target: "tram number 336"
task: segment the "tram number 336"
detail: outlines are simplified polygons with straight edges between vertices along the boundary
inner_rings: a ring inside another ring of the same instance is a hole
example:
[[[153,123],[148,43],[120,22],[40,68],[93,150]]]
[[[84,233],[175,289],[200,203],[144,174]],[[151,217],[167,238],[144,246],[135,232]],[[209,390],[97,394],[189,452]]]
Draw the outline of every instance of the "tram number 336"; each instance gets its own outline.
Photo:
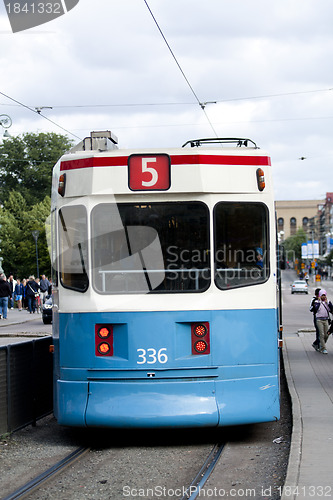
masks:
[[[157,351],[153,348],[143,349],[144,348],[139,348],[138,350],[137,348],[138,355],[138,359],[137,364],[154,364],[158,362],[162,364],[166,363],[168,361],[168,357],[166,353],[167,349],[166,348],[162,348]]]

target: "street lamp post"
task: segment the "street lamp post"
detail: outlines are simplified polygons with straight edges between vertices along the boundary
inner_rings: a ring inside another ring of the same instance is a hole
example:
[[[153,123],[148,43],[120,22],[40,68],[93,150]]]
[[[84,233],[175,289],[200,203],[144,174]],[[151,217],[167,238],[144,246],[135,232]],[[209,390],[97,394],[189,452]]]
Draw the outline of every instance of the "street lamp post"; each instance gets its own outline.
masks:
[[[4,132],[3,137],[10,137],[10,136],[7,129],[8,128],[12,125],[12,121],[10,117],[9,116],[5,114],[1,114],[0,117],[0,126],[5,129],[6,129]],[[0,273],[3,273],[2,263],[3,261],[3,257],[0,257]],[[3,141],[1,137],[0,138],[0,146],[3,142]]]
[[[35,241],[36,250],[36,254],[37,270],[37,279],[39,276],[39,270],[38,253],[38,248],[37,241],[39,236],[39,232],[38,230],[34,230],[33,232],[32,230],[32,235]]]

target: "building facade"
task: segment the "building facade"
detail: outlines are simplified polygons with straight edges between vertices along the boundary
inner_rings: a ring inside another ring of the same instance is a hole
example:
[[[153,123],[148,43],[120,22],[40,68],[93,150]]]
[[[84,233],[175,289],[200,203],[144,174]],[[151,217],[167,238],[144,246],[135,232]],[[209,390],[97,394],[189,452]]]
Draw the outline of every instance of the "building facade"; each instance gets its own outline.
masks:
[[[319,251],[321,256],[327,255],[333,246],[333,228],[332,224],[333,216],[333,193],[326,193],[325,199],[321,200],[301,200],[279,201],[275,202],[276,209],[278,237],[280,242],[295,234],[301,227],[305,231],[308,240],[319,240]]]
[[[306,233],[310,224],[310,220],[317,217],[321,207],[323,206],[324,202],[323,200],[291,200],[289,201],[276,201],[277,229],[281,241],[282,241],[295,234],[299,228],[303,228]]]

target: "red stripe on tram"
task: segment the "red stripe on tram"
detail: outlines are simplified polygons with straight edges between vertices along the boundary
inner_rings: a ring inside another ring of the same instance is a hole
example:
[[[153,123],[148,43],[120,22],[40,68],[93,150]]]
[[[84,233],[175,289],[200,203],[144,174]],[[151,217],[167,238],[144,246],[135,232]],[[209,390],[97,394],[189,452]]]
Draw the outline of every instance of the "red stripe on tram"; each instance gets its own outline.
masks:
[[[171,155],[171,165],[192,165],[196,164],[203,165],[238,165],[261,166],[271,166],[271,161],[269,156],[245,156],[223,155]],[[93,157],[62,161],[59,170],[64,171],[95,167],[122,166],[126,166],[129,158],[125,156],[114,157],[106,156],[104,157]],[[146,154],[142,154],[143,158]]]

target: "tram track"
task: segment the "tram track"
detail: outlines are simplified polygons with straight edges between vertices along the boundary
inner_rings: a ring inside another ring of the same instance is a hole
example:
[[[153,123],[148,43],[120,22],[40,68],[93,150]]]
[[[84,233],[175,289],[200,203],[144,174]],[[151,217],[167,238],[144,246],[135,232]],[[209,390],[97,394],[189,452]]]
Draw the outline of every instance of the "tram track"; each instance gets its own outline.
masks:
[[[190,431],[160,433],[156,431],[107,433],[101,431],[89,432],[73,432],[58,426],[54,419],[46,418],[45,425],[20,431],[0,449],[3,476],[0,482],[3,495],[1,500],[52,498],[78,500],[85,498],[92,500],[114,500],[125,497],[131,498],[136,497],[151,499],[194,500],[215,491],[244,491],[248,488],[257,491],[258,497],[270,487],[273,492],[283,485],[283,472],[285,465],[285,453],[277,452],[282,448],[288,449],[287,441],[277,446],[272,440],[278,436],[287,436],[284,421],[253,426],[224,429],[205,430],[198,435]],[[12,484],[22,486],[12,493]],[[33,479],[33,473],[40,473]],[[57,457],[51,462],[51,456]],[[278,499],[277,493],[272,499]]]
[[[221,443],[215,445],[208,456],[203,465],[199,471],[190,484],[181,500],[194,500],[200,495],[200,491],[203,487],[209,478],[215,467],[218,461],[226,443]]]
[[[43,472],[25,484],[9,495],[2,500],[16,500],[25,498],[36,490],[42,485],[53,478],[58,474],[62,472],[76,461],[84,456],[91,449],[87,447],[79,447],[54,465]]]
[[[77,461],[87,454],[92,449],[89,447],[79,447],[54,465],[38,475],[1,500],[20,500],[27,497],[37,491],[40,487],[45,486],[47,482],[51,482],[56,476],[64,472]],[[194,500],[200,495],[200,491],[208,480],[216,465],[224,448],[225,443],[219,443],[214,445],[198,471],[191,482],[181,489],[185,492],[181,500]]]

